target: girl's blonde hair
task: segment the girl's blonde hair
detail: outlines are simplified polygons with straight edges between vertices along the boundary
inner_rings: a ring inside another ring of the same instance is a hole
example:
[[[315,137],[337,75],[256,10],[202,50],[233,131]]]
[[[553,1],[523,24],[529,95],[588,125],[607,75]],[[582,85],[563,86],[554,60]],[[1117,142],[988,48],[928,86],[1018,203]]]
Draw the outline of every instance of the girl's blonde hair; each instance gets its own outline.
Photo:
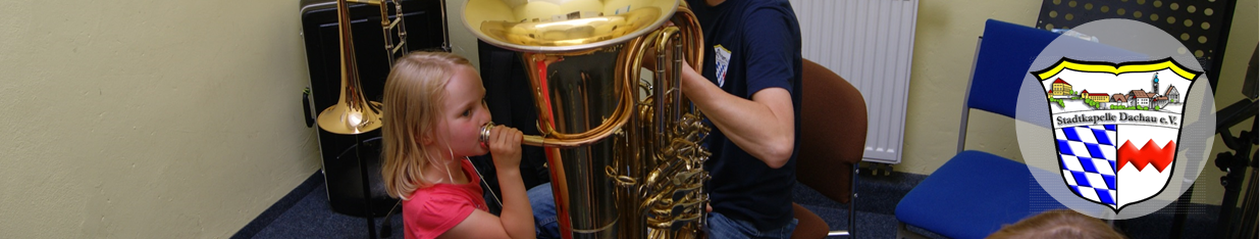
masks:
[[[1005,225],[998,231],[990,235],[985,239],[997,239],[1018,238],[1022,239],[1063,238],[1098,239],[1124,239],[1124,236],[1099,219],[1087,216],[1068,209],[1057,209],[1044,212],[1022,220],[1012,225]]]
[[[382,134],[383,139],[382,176],[387,192],[393,197],[409,200],[409,196],[418,188],[429,184],[424,178],[423,169],[435,160],[423,146],[422,139],[437,140],[435,130],[438,125],[445,95],[445,87],[459,65],[472,67],[468,60],[458,55],[442,52],[412,52],[397,60],[388,76],[384,87],[382,115],[383,119]]]

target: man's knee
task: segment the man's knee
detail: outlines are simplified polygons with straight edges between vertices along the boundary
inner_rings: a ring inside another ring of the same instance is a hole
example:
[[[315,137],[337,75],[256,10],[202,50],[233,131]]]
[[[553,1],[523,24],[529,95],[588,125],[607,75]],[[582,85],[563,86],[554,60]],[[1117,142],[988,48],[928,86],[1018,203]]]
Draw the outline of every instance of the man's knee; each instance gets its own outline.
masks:
[[[535,220],[537,234],[538,238],[559,238],[557,215],[555,202],[550,183],[546,183],[530,189],[527,192],[533,212]]]

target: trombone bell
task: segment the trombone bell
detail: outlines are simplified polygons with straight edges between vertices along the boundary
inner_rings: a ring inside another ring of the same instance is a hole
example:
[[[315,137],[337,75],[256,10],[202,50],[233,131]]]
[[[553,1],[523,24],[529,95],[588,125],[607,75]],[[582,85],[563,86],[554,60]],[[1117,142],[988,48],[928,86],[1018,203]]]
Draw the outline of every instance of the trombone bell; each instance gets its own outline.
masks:
[[[354,135],[372,131],[382,126],[381,103],[377,102],[369,102],[363,94],[354,57],[353,38],[351,34],[348,8],[345,0],[337,1],[340,47],[341,89],[338,102],[320,113],[317,118],[318,125],[322,129],[335,134]],[[376,4],[380,4],[382,11],[382,19],[387,19],[386,10],[387,5],[378,0]],[[399,15],[398,19],[401,23],[401,7],[398,5]],[[386,36],[388,46],[389,36]],[[388,32],[390,28],[384,28]]]
[[[328,107],[318,115],[317,121],[321,129],[337,134],[350,135],[359,134],[371,131],[381,127],[381,116],[380,111],[381,103],[373,101],[369,102],[364,100],[346,101],[344,95],[341,100],[335,105]],[[363,99],[361,95],[358,99]]]

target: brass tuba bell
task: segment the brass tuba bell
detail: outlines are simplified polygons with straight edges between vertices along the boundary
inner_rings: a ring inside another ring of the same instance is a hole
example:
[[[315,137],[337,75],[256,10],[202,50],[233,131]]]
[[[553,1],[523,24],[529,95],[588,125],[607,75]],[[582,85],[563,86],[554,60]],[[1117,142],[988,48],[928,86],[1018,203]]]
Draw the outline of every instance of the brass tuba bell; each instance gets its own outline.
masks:
[[[701,166],[709,154],[700,144],[709,129],[701,121],[701,115],[681,93],[680,78],[683,57],[694,66],[702,65],[702,36],[696,19],[687,6],[679,0],[469,0],[464,8],[463,23],[478,38],[490,44],[520,53],[533,91],[541,136],[525,136],[524,144],[545,147],[561,233],[564,238],[694,238],[700,236],[707,198],[701,187],[708,176]],[[676,25],[665,25],[672,20]]]

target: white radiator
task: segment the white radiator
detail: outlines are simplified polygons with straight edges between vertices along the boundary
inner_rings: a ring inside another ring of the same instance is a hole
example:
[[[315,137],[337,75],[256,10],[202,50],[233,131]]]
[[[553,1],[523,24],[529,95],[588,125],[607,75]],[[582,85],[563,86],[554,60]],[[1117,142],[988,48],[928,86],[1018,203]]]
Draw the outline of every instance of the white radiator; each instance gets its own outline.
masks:
[[[912,59],[918,0],[789,0],[796,12],[802,33],[803,57],[820,64],[839,74],[861,91],[866,101],[869,119],[864,161],[893,164],[901,162],[908,91]]]

